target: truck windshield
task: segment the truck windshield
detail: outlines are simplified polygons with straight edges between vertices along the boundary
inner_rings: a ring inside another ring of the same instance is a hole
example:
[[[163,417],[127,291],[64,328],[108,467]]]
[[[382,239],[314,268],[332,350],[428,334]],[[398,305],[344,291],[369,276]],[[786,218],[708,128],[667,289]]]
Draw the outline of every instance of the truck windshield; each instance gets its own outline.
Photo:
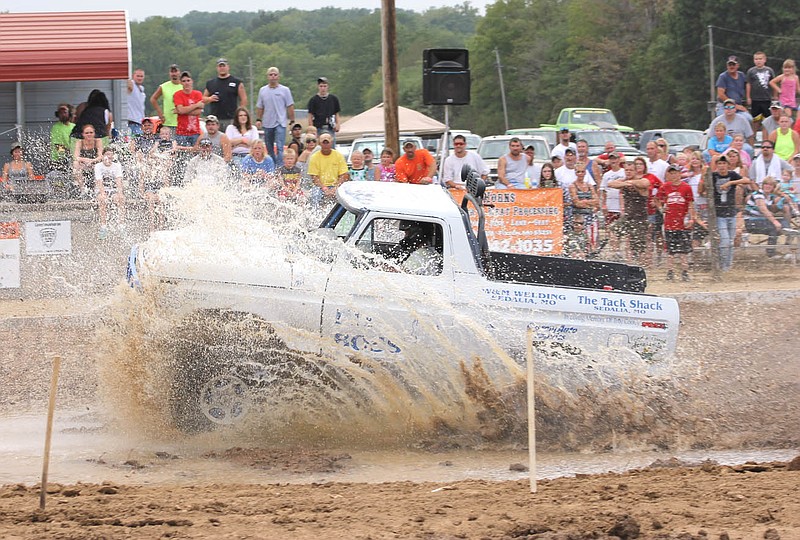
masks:
[[[579,124],[587,124],[595,122],[602,122],[617,125],[618,123],[614,115],[611,111],[589,111],[579,110],[573,112],[572,119],[572,123]]]
[[[331,210],[320,226],[320,229],[326,229],[332,231],[335,236],[341,239],[346,240],[350,235],[362,214],[349,210],[337,203]]]

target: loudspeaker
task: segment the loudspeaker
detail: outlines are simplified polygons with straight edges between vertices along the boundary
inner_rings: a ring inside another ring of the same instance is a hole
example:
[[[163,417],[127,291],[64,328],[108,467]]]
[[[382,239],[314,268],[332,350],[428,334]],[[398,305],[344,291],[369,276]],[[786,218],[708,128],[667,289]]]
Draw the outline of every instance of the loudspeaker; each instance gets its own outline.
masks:
[[[470,74],[467,49],[424,49],[423,54],[423,103],[427,105],[465,105],[470,103]]]

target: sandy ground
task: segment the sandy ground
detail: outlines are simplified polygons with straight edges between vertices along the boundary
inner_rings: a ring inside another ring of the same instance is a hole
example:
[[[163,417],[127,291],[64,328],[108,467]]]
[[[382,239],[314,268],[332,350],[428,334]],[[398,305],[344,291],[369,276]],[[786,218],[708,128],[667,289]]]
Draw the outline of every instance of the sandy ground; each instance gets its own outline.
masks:
[[[539,481],[537,493],[531,494],[528,482],[463,481],[451,484],[420,483],[285,485],[218,485],[176,488],[98,485],[51,486],[46,511],[37,511],[38,493],[34,487],[10,486],[0,489],[0,534],[4,539],[207,538],[265,539],[270,538],[450,538],[623,539],[800,539],[800,459],[789,467],[784,463],[722,467],[709,463],[694,467],[653,467],[624,474],[609,474]]]
[[[39,487],[23,484],[0,486],[0,535],[1,539],[212,538],[393,538],[682,539],[800,539],[800,458],[793,461],[729,466],[664,460],[627,472],[573,476],[539,481],[535,495],[526,481],[463,480],[444,483],[405,482],[233,483],[218,480],[152,485],[116,481],[49,486],[46,511],[38,511]],[[797,323],[800,313],[800,280],[795,269],[777,266],[768,273],[744,269],[717,283],[699,273],[690,284],[667,283],[653,273],[649,292],[681,295],[682,325],[678,358],[691,368],[677,384],[669,408],[658,409],[658,418],[635,427],[645,433],[638,442],[670,448],[800,449],[800,374]],[[45,404],[48,358],[56,350],[64,350],[64,404],[93,408],[99,380],[86,365],[91,357],[86,338],[98,320],[85,312],[103,299],[88,299],[83,302],[3,302],[0,329],[8,336],[19,328],[17,319],[32,318],[38,332],[64,336],[58,345],[34,338],[6,347],[0,361],[0,379],[8,382],[0,396],[0,417]],[[255,475],[271,468],[290,474],[345,471],[353,465],[348,455],[338,452],[252,447],[225,447],[204,457],[229,463]],[[608,451],[607,434],[594,428],[606,418],[588,413],[569,436],[597,436],[583,451]],[[542,444],[560,439],[555,426],[542,425]],[[731,291],[726,301],[707,302],[709,291]],[[132,459],[123,465],[133,470],[148,464]],[[169,460],[172,456],[161,455],[151,459]],[[509,443],[525,445],[523,437]]]

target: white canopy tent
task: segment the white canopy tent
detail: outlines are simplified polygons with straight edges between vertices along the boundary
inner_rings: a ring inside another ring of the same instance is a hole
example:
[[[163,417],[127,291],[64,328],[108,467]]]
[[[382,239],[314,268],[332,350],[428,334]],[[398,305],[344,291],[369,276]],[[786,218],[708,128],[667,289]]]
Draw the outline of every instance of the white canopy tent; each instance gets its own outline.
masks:
[[[340,130],[336,135],[337,142],[348,142],[367,134],[384,133],[384,113],[382,103],[357,115],[341,124]],[[416,111],[402,107],[398,107],[399,131],[403,134],[413,134],[421,137],[441,135],[445,130],[445,124]]]

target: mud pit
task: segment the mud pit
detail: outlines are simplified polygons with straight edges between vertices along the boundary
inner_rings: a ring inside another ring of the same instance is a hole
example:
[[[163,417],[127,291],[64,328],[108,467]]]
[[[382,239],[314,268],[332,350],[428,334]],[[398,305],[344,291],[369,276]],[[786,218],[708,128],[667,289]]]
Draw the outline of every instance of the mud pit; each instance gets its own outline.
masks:
[[[487,439],[485,432],[453,435],[446,428],[423,433],[415,443],[394,447],[330,447],[273,444],[263,433],[221,433],[192,437],[146,437],[119,429],[99,402],[90,336],[98,321],[97,310],[25,303],[4,306],[0,327],[6,336],[15,336],[0,361],[4,391],[0,396],[0,485],[0,538],[310,538],[322,535],[333,538],[707,538],[800,538],[800,473],[797,462],[787,465],[800,448],[800,368],[798,364],[800,296],[791,291],[780,294],[765,292],[706,303],[701,295],[683,303],[677,379],[664,400],[642,408],[640,401],[604,401],[602,396],[586,396],[582,402],[547,404],[553,411],[563,406],[569,425],[545,411],[540,418],[539,492],[531,496],[523,467],[527,462],[524,426],[519,420],[502,439]],[[51,493],[45,513],[36,512],[39,491],[32,486],[38,477],[50,356],[58,352],[64,356],[51,468]],[[777,462],[760,465],[740,465],[748,459]],[[603,402],[603,407],[587,407],[592,399]],[[691,284],[700,292],[708,286]]]

